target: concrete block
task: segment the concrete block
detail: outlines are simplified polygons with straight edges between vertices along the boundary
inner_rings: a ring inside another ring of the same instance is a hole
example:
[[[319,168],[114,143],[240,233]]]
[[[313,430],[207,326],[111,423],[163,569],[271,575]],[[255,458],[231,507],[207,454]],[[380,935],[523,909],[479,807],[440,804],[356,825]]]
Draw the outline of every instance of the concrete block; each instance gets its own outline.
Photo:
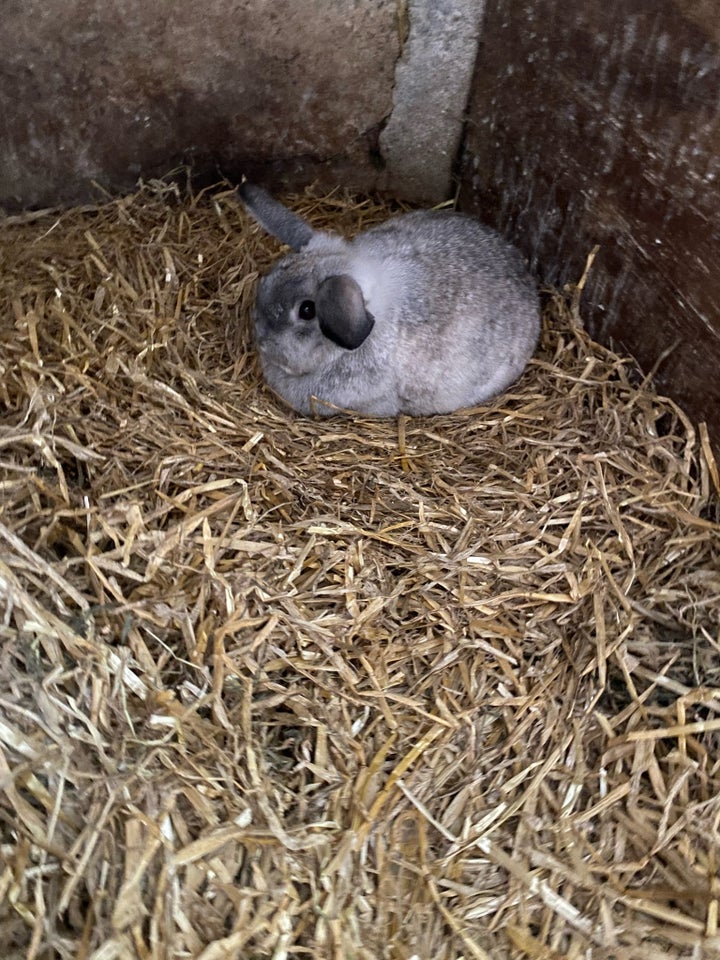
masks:
[[[408,0],[409,34],[396,70],[392,112],[380,136],[380,149],[388,168],[388,186],[396,194],[413,199],[436,202],[450,196],[453,169],[461,139],[466,105],[476,57],[480,28],[484,10],[484,0]]]

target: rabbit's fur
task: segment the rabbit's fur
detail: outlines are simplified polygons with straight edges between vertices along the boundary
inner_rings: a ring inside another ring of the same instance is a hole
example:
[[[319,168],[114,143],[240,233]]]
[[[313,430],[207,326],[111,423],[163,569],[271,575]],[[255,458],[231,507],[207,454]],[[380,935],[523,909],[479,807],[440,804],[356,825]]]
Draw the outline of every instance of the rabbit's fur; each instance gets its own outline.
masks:
[[[294,249],[260,280],[254,318],[262,367],[267,384],[299,412],[330,415],[341,409],[379,416],[442,414],[487,400],[504,391],[522,372],[537,343],[540,326],[538,294],[518,251],[474,218],[452,211],[420,211],[399,215],[348,240],[315,229],[259,188],[246,183],[239,190],[248,211],[271,233]]]

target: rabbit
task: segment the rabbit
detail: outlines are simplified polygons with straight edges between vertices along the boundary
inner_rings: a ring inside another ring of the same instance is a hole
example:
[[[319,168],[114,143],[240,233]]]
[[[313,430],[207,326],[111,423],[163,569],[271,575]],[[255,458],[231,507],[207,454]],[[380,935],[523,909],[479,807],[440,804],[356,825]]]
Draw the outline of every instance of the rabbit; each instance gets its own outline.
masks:
[[[299,413],[328,415],[351,412],[378,417],[417,416],[447,413],[486,401],[500,394],[520,376],[536,347],[540,329],[539,295],[518,251],[473,217],[458,212],[424,210],[400,214],[349,239],[316,229],[256,185],[244,181],[238,192],[247,211],[263,228],[292,249],[260,280],[254,312],[255,333],[265,382]]]

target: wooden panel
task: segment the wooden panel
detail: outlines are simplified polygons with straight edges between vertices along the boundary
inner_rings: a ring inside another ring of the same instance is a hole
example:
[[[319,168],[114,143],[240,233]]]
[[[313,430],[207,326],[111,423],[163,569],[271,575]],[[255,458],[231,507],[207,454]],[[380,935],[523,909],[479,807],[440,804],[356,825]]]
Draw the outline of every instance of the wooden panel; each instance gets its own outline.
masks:
[[[631,353],[647,371],[667,352],[658,369],[659,386],[676,398],[694,418],[707,420],[717,446],[720,442],[720,4],[714,0],[587,0],[571,5],[559,0],[499,0],[488,8],[471,99],[465,150],[461,159],[462,203],[510,234],[532,260],[542,277],[555,284],[578,279],[591,246],[602,244],[588,288],[587,311],[593,335]]]

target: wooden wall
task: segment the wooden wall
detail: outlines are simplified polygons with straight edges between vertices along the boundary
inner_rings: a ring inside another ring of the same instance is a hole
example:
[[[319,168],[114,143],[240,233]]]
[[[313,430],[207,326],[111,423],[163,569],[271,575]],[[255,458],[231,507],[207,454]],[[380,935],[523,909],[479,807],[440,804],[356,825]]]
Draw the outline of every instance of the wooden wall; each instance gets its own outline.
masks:
[[[578,280],[592,245],[601,245],[589,282],[586,300],[593,335],[630,352],[647,372],[659,362],[658,381],[693,417],[707,421],[720,446],[720,3],[713,0],[586,0],[571,5],[561,0],[497,0],[488,3],[468,114],[467,134],[461,162],[462,202],[509,233],[523,247],[541,276],[554,283]]]

